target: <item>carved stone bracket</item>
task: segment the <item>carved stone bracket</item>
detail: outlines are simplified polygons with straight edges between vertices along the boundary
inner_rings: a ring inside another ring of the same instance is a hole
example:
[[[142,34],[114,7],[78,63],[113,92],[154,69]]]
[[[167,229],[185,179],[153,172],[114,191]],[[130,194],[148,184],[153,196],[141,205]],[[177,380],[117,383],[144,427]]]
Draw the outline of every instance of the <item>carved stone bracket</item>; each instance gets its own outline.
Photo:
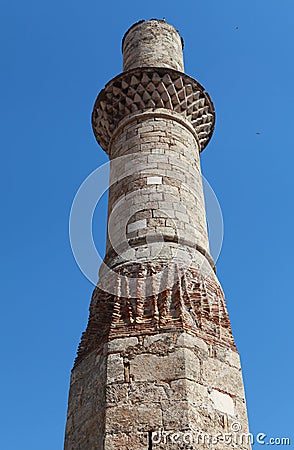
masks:
[[[138,68],[122,73],[109,82],[97,97],[92,114],[92,123],[95,136],[102,148],[107,152],[112,135],[121,120],[126,117],[139,111],[154,110],[158,108],[163,108],[177,112],[191,123],[196,132],[201,150],[205,148],[213,133],[215,118],[214,106],[208,93],[204,92],[204,88],[193,78],[185,74],[172,69],[155,67],[157,68]]]

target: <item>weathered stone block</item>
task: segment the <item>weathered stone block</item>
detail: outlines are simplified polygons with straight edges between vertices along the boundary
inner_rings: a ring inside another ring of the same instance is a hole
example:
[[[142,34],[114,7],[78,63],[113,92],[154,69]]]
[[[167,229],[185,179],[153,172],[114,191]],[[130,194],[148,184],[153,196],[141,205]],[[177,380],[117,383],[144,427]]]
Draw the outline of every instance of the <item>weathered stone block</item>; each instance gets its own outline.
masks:
[[[109,353],[114,352],[119,352],[124,350],[129,347],[135,347],[138,343],[138,338],[136,337],[125,337],[123,338],[113,339],[109,341],[107,345],[107,349]]]
[[[127,403],[128,399],[128,395],[129,385],[126,383],[122,384],[114,383],[106,385],[106,403],[109,407],[110,406]]]
[[[159,403],[168,398],[167,394],[166,389],[168,389],[168,384],[164,386],[162,385],[158,385],[157,382],[149,382],[146,381],[142,382],[132,382],[129,388],[128,396],[129,400],[132,404],[139,403]]]
[[[147,221],[146,219],[143,219],[136,221],[129,224],[128,227],[128,232],[138,231],[136,230],[140,229],[148,227],[147,226]]]
[[[109,354],[107,360],[107,382],[110,383],[121,381],[124,381],[124,371],[123,358],[118,354]]]
[[[218,410],[227,414],[230,414],[232,417],[234,414],[234,402],[232,398],[228,395],[214,389],[210,392],[210,396],[213,402],[214,407]]]
[[[151,177],[147,177],[147,185],[158,184],[158,185],[162,184],[162,177],[154,176],[149,176]]]
[[[190,407],[187,401],[177,401],[172,404],[166,403],[166,405],[163,405],[163,425],[165,430],[173,430],[177,431],[187,429],[189,429],[190,425]]]
[[[230,394],[236,395],[240,397],[244,397],[243,382],[241,372],[240,370],[227,364],[222,362],[215,358],[209,358],[203,361],[202,370],[202,376],[201,378],[204,385],[211,386],[219,389]]]
[[[196,347],[202,350],[208,355],[208,346],[206,342],[204,340],[192,335],[188,333],[182,333],[177,336],[176,346],[179,347],[187,347],[193,349]]]
[[[147,448],[148,442],[148,432],[134,432],[132,433],[106,433],[105,438],[104,449],[107,450],[141,450]]]
[[[151,429],[159,429],[162,425],[162,411],[160,406],[156,404],[151,403],[147,404],[142,404],[135,407],[137,408],[130,408],[130,405],[108,407],[106,410],[106,429],[114,433],[130,431],[148,431]]]
[[[130,372],[135,381],[162,381],[166,382],[182,378],[187,378],[193,380],[198,380],[200,376],[200,365],[199,360],[195,354],[189,349],[180,349],[170,353],[166,356],[159,356],[151,354],[144,354],[135,356],[130,362]]]

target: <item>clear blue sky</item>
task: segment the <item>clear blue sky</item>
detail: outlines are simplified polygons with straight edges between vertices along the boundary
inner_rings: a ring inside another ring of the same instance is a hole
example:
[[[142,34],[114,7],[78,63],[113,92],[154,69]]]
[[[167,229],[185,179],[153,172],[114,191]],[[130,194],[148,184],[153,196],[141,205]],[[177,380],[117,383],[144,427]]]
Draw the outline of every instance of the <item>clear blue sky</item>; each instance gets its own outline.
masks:
[[[108,159],[95,141],[91,130],[90,115],[95,97],[105,83],[121,71],[121,38],[128,27],[138,19],[164,18],[179,29],[185,41],[186,72],[200,81],[212,96],[217,111],[217,124],[213,139],[202,155],[203,172],[216,193],[222,208],[225,225],[224,245],[218,263],[218,275],[225,291],[234,334],[242,359],[251,430],[275,437],[293,436],[293,217],[293,141],[294,65],[293,58],[294,26],[294,0],[232,0],[145,2],[123,0],[114,2],[53,0],[46,2],[34,0],[21,1],[3,0],[1,10],[1,138],[2,142],[1,209],[2,268],[1,297],[1,369],[0,448],[6,450],[53,450],[62,448],[70,372],[81,333],[86,325],[89,301],[93,287],[80,272],[72,256],[68,235],[68,222],[71,203],[78,188],[87,175]],[[106,216],[105,201],[95,215],[95,239],[103,253]]]

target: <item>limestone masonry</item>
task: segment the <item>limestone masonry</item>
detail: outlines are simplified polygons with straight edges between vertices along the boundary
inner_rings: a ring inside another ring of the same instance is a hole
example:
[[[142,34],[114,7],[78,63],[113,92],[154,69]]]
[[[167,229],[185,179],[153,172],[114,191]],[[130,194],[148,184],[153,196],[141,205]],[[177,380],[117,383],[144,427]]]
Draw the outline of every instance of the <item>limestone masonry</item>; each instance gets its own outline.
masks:
[[[111,159],[106,256],[100,269],[99,280],[92,297],[88,325],[82,337],[71,378],[64,450],[132,450],[181,449],[249,449],[247,416],[240,362],[233,338],[223,292],[215,273],[214,261],[210,257],[200,163],[200,153],[208,143],[213,132],[215,117],[213,104],[209,96],[197,81],[184,73],[183,41],[176,29],[163,20],[153,20],[136,22],[123,37],[123,72],[108,83],[98,96],[92,114],[93,129],[98,142]],[[234,441],[228,445],[222,440],[229,433],[234,435]]]

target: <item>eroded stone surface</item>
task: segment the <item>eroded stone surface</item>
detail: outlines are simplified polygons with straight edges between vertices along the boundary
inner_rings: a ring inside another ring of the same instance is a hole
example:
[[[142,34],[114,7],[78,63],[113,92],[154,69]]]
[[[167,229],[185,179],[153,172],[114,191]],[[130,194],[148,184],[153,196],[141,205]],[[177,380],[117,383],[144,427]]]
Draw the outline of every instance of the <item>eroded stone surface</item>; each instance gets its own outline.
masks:
[[[215,408],[217,410],[225,413],[234,416],[234,403],[233,399],[229,395],[213,389],[210,395],[211,395],[212,400]]]
[[[234,359],[234,367],[230,364],[232,357],[230,349],[216,345],[209,351],[211,345],[198,337],[182,332],[175,331],[153,335],[142,335],[137,338],[121,338],[103,346],[104,356],[93,353],[75,367],[72,377],[71,400],[68,416],[67,434],[70,442],[75,442],[81,432],[80,425],[100,436],[104,427],[107,432],[104,447],[97,443],[90,449],[145,449],[144,445],[150,441],[150,432],[162,432],[175,434],[190,430],[195,440],[197,432],[207,433],[213,436],[217,433],[223,433],[236,421],[240,423],[244,433],[248,432],[246,411],[240,365],[235,364],[238,359]],[[170,449],[190,447],[181,447],[170,439],[169,446],[163,448],[164,442],[154,443],[152,449],[166,448]],[[94,358],[96,358],[96,379],[90,380]],[[102,401],[100,397],[106,387],[106,398]],[[86,450],[88,444],[83,444],[76,449]],[[196,447],[200,449],[208,448],[205,443]],[[228,361],[223,361],[228,353],[230,357]],[[99,421],[101,430],[94,426]],[[103,370],[107,377],[101,377]],[[184,439],[185,435],[181,435],[178,439]],[[93,388],[96,395],[91,395]]]
[[[160,67],[168,67],[183,71],[184,67],[182,49],[182,40],[179,34],[175,28],[163,20],[151,20],[147,21],[141,21],[130,28],[126,33],[123,39],[123,47],[124,71],[137,67],[143,66]],[[154,52],[154,47],[157,47],[157,52]],[[148,34],[148,39],[145,38]]]

